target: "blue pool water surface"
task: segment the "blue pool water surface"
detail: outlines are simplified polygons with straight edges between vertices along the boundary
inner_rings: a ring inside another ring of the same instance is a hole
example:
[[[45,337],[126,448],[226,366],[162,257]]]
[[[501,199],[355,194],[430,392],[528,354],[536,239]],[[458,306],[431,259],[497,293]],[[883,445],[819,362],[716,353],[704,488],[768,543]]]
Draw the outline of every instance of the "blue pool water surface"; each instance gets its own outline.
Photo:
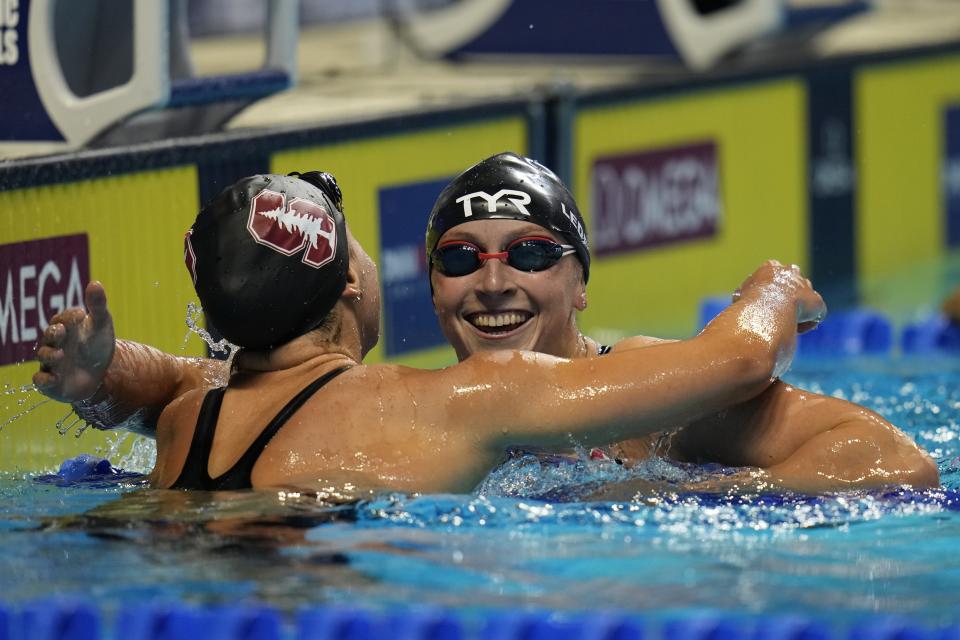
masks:
[[[136,603],[163,601],[214,604],[256,601],[289,613],[307,605],[347,603],[377,610],[397,605],[429,603],[467,614],[520,606],[570,611],[617,610],[664,618],[711,612],[738,614],[807,614],[842,624],[878,613],[901,614],[933,626],[960,621],[960,358],[916,358],[801,362],[787,378],[798,386],[868,405],[901,427],[936,457],[944,487],[928,491],[892,490],[819,496],[684,490],[684,485],[725,475],[717,468],[677,466],[658,459],[628,471],[608,461],[582,461],[574,465],[549,465],[528,456],[515,458],[494,472],[474,495],[384,495],[353,505],[328,505],[312,496],[273,492],[193,493],[149,490],[136,476],[98,478],[95,482],[51,483],[37,477],[0,477],[0,601],[18,604],[53,595],[78,597],[108,612]],[[603,487],[626,480],[649,481],[639,495],[603,500]]]

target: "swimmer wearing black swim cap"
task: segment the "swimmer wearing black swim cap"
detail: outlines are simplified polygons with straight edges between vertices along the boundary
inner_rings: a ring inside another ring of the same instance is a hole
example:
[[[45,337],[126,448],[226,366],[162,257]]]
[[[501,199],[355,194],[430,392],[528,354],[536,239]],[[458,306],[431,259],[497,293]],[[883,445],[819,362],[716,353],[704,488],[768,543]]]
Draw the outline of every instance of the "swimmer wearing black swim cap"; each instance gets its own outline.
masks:
[[[230,342],[248,349],[268,349],[284,343],[320,325],[336,303],[344,289],[349,263],[349,250],[340,190],[332,176],[321,171],[302,174],[250,176],[228,187],[201,210],[193,226],[186,234],[184,256],[199,298],[210,323]]]
[[[428,219],[425,245],[429,270],[433,268],[432,255],[441,236],[453,227],[470,221],[486,219],[510,219],[531,222],[554,232],[572,246],[583,268],[584,282],[589,278],[590,257],[586,226],[573,197],[554,172],[534,160],[506,151],[490,157],[476,164],[454,179],[441,193]]]

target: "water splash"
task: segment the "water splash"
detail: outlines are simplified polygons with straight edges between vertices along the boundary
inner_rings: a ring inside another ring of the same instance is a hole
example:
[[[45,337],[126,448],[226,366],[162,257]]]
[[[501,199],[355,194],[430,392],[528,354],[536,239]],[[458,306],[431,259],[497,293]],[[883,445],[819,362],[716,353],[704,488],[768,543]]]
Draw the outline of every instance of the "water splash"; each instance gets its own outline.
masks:
[[[150,438],[126,431],[114,431],[108,441],[108,445],[100,450],[98,454],[114,462],[115,467],[128,471],[143,473],[149,473],[154,467],[156,460],[156,450],[155,441]],[[122,453],[129,443],[129,451]]]
[[[71,410],[56,422],[55,427],[61,436],[65,435],[69,430],[79,422],[81,418],[75,415],[71,408]],[[66,425],[65,424],[72,416],[74,419]]]
[[[41,400],[31,405],[24,410],[16,413],[11,416],[0,425],[0,432],[11,423],[29,414],[50,401],[48,397]],[[22,406],[27,403],[25,398],[18,401],[18,406]]]
[[[184,340],[184,346],[185,346],[191,332],[200,337],[208,347],[211,353],[224,353],[229,360],[240,347],[231,343],[224,338],[216,342],[212,335],[201,325],[203,318],[203,308],[191,301],[187,306],[186,323],[189,330]]]
[[[29,394],[37,390],[33,384],[21,385],[15,385],[8,383],[4,383],[2,393],[5,396],[12,396],[21,395],[16,400],[16,409],[22,408],[28,402]],[[9,424],[29,413],[39,405],[35,405],[25,410],[16,412],[0,425],[0,431]],[[6,404],[3,408],[7,411],[11,409],[11,404]]]
[[[5,395],[13,395],[21,393],[28,393],[36,390],[36,387],[32,384],[17,386],[8,383],[4,383],[2,394]]]

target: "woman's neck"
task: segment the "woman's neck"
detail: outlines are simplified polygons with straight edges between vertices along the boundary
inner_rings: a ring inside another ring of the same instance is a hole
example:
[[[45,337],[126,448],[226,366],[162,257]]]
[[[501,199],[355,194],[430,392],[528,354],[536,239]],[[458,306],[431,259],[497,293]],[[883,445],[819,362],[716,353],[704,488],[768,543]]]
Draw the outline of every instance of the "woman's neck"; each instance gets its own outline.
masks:
[[[322,343],[313,334],[306,334],[273,349],[256,351],[242,350],[236,355],[233,370],[238,373],[258,373],[288,370],[307,365],[314,367],[330,362],[340,361],[346,364],[360,364],[360,356],[344,345]]]

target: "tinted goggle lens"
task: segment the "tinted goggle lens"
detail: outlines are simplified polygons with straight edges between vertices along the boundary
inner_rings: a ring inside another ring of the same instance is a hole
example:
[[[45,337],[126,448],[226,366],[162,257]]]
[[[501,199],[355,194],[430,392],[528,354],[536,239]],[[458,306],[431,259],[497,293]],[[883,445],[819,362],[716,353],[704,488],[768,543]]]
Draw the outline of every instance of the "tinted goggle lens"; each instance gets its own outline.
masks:
[[[465,276],[479,269],[485,260],[494,259],[506,259],[508,265],[518,270],[529,272],[543,271],[553,266],[563,257],[575,251],[574,246],[562,245],[547,239],[535,238],[522,239],[512,242],[502,253],[484,253],[475,245],[465,242],[451,242],[438,247],[432,254],[433,266],[445,275],[452,277]]]

